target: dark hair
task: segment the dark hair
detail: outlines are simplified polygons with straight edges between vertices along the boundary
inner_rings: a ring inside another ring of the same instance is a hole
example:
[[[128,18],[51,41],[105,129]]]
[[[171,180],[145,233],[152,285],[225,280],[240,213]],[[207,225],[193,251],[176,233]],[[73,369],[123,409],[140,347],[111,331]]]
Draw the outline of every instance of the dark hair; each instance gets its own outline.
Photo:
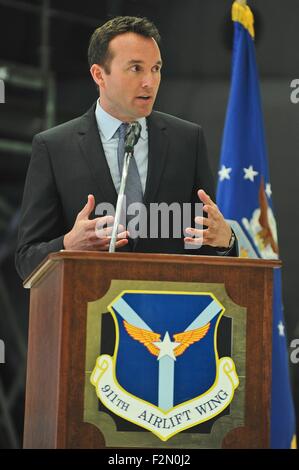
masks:
[[[110,20],[100,27],[95,30],[92,35],[89,43],[88,54],[88,59],[90,67],[94,64],[102,65],[105,69],[106,73],[109,73],[109,66],[113,57],[109,49],[109,44],[112,39],[121,34],[132,32],[149,38],[153,38],[159,45],[160,41],[160,35],[155,25],[146,18],[133,17],[129,16],[119,16]]]

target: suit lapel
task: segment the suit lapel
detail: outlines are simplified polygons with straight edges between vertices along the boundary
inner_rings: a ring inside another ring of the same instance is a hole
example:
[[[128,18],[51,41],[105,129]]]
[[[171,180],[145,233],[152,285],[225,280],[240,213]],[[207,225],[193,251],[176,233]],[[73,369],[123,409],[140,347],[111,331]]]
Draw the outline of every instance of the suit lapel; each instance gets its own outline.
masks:
[[[148,204],[155,201],[155,197],[158,191],[161,179],[167,158],[168,138],[165,125],[159,116],[154,111],[147,120],[148,130],[149,151],[148,152],[148,168],[146,184],[144,196],[144,204]],[[131,247],[132,251],[136,251],[137,245],[138,247],[139,237],[131,242]]]
[[[157,114],[154,111],[147,120],[148,128],[149,145],[148,162],[148,168],[145,192],[144,197],[144,202],[147,203],[154,201],[157,191],[158,191],[161,178],[166,162],[167,158],[168,138],[165,124]]]
[[[102,196],[103,201],[112,203],[115,207],[117,199],[117,195],[107,162],[96,122],[95,113],[95,105],[82,117],[78,131],[79,143],[81,151],[90,169],[92,175]]]

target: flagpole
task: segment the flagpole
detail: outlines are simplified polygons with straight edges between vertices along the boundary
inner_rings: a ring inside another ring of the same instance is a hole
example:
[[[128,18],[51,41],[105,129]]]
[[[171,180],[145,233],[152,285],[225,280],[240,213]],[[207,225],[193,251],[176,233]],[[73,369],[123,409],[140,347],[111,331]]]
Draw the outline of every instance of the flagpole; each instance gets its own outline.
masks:
[[[238,239],[241,255],[245,257],[278,258],[276,245],[277,233],[272,203],[264,127],[254,41],[254,18],[251,10],[244,0],[235,0],[232,7],[232,19],[235,24],[234,46],[233,50],[231,87],[222,142],[219,178],[216,201],[219,208],[232,227]],[[296,421],[288,365],[288,353],[286,337],[281,332],[283,321],[283,308],[281,294],[281,269],[274,272],[272,339],[272,359],[270,433],[270,448],[288,448],[295,445]],[[271,214],[268,220],[270,229],[264,227],[264,212]],[[263,242],[261,236],[266,229],[268,239]],[[243,169],[247,175],[241,174]]]

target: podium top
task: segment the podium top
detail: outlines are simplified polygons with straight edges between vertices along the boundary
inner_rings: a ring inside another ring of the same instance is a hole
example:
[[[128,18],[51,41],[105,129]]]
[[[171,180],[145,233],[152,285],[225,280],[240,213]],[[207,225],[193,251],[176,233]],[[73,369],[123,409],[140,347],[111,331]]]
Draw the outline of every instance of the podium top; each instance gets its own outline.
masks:
[[[143,262],[154,264],[190,264],[238,267],[275,268],[281,267],[281,260],[254,259],[219,256],[187,255],[165,254],[126,252],[125,253],[119,252],[112,253],[104,252],[78,251],[70,251],[62,250],[59,252],[51,253],[30,275],[24,282],[23,285],[26,288],[34,287],[41,278],[58,264],[70,261],[101,262],[115,262],[119,263],[124,262],[132,262],[136,263]]]

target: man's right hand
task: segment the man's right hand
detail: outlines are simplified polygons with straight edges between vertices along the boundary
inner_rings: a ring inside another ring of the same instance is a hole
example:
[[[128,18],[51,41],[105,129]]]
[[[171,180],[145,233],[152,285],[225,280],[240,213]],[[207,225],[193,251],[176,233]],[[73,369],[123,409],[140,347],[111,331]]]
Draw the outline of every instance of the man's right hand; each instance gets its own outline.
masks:
[[[86,204],[78,214],[74,225],[71,231],[64,236],[64,249],[69,250],[98,251],[108,251],[110,242],[114,218],[111,216],[100,217],[90,220],[89,217],[95,207],[95,199],[93,195],[88,195],[88,200]],[[124,231],[124,227],[120,225],[119,228],[119,232],[117,237],[116,248],[120,248],[124,246],[128,243],[129,232]],[[102,227],[108,225],[107,229]]]

